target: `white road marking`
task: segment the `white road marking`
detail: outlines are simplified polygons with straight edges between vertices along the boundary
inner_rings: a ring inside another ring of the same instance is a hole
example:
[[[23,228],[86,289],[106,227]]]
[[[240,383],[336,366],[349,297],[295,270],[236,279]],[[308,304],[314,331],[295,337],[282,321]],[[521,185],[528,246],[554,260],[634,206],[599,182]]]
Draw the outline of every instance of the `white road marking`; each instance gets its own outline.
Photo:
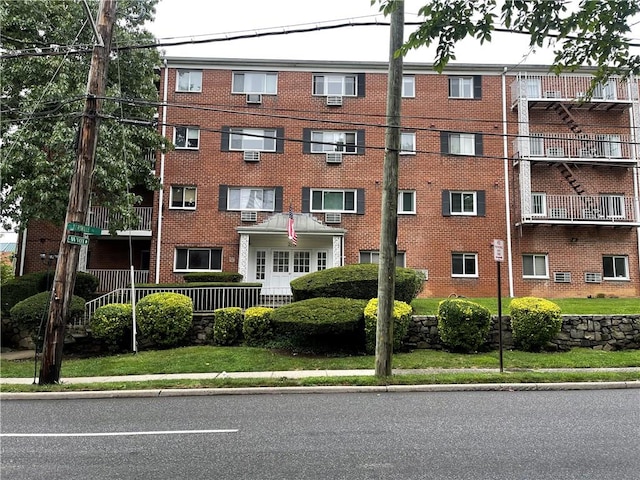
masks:
[[[76,433],[0,433],[0,437],[101,437],[124,436],[158,435],[191,434],[233,433],[237,433],[239,429],[217,429],[213,430],[186,430],[164,431],[152,431],[130,432],[98,432]]]

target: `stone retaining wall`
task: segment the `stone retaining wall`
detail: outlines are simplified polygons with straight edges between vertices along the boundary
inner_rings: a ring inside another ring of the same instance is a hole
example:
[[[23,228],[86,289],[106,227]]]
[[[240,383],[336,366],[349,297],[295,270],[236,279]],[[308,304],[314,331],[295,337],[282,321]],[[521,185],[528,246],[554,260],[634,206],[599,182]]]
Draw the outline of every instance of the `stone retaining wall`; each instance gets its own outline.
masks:
[[[583,347],[610,351],[611,350],[636,349],[640,348],[640,315],[563,315],[563,321],[562,330],[552,342],[553,346],[558,350],[566,350],[576,347]],[[438,332],[436,316],[413,316],[405,342],[409,347],[428,349],[443,349]],[[513,348],[512,336],[509,316],[503,316],[503,346],[508,349]],[[492,349],[498,348],[499,336],[496,315],[492,319],[492,325],[486,346]]]

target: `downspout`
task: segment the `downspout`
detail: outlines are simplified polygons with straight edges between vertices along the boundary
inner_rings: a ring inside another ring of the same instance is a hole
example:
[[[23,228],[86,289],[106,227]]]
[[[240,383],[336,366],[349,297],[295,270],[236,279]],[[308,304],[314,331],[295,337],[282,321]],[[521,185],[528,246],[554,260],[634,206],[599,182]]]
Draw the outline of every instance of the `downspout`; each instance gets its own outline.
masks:
[[[24,266],[26,254],[26,245],[27,239],[28,227],[22,231],[21,238],[22,242],[20,254],[20,269],[19,276],[23,276],[24,274]]]
[[[159,285],[160,266],[162,235],[163,204],[164,192],[164,178],[165,156],[165,152],[162,150],[160,161],[160,179],[161,187],[158,198],[158,214],[157,227],[156,250],[155,283]],[[166,57],[164,60],[164,76],[162,114],[162,121],[161,134],[166,140],[166,131],[168,88],[168,67]]]
[[[627,87],[629,98],[633,101],[629,113],[630,116],[631,134],[630,138],[632,147],[631,150],[632,159],[634,160],[633,175],[634,199],[634,213],[636,221],[640,221],[640,159],[638,155],[638,147],[637,143],[639,139],[640,127],[637,123],[640,118],[640,100],[638,97],[638,82],[634,76],[627,83]],[[638,264],[638,270],[640,273],[640,227],[636,227],[636,232]]]
[[[504,170],[504,189],[505,207],[506,229],[507,262],[508,270],[509,297],[514,297],[513,264],[512,238],[511,231],[510,195],[509,172],[508,137],[506,87],[506,77],[507,67],[504,67],[502,75],[502,107],[503,139],[503,154],[504,158],[503,162]]]

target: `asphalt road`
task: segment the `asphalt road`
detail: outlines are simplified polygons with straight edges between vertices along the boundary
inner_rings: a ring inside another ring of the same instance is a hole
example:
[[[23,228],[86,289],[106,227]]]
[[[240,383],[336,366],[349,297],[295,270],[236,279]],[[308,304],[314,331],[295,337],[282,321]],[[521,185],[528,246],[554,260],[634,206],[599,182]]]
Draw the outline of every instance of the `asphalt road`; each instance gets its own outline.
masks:
[[[313,394],[65,400],[6,401],[1,404],[1,479],[72,479],[444,479],[530,480],[561,479],[636,480],[640,471],[640,390],[583,391]]]

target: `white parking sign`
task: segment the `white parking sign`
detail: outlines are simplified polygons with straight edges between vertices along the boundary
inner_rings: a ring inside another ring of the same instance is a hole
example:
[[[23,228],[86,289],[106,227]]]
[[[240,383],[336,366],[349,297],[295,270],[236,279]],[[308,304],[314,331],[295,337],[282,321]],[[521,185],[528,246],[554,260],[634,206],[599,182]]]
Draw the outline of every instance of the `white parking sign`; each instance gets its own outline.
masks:
[[[494,251],[494,260],[497,262],[503,262],[504,260],[504,241],[499,239],[494,239],[493,243]]]

